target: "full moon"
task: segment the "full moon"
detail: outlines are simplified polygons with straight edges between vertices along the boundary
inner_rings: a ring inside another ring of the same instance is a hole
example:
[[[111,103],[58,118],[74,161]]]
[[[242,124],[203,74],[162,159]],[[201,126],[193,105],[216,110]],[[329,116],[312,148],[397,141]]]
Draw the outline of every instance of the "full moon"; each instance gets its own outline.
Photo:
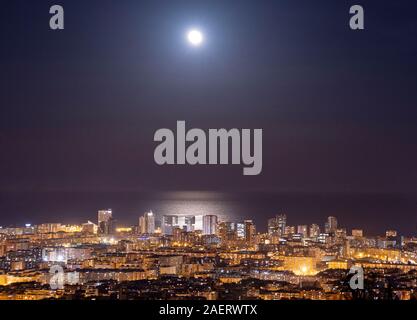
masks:
[[[199,46],[202,44],[203,40],[203,35],[200,30],[192,29],[194,30],[190,30],[187,35],[187,38],[190,44],[194,46]]]

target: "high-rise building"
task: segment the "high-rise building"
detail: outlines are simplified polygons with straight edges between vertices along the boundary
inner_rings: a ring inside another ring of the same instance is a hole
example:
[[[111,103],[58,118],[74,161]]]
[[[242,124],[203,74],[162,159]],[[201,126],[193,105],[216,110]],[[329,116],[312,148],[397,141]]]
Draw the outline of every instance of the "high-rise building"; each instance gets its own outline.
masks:
[[[164,215],[162,218],[161,225],[162,233],[165,234],[172,235],[173,233],[174,228],[178,225],[178,218],[177,216],[169,215]]]
[[[207,215],[203,216],[203,235],[211,235],[216,234],[217,222],[217,216],[215,215]]]
[[[396,237],[397,235],[397,231],[395,230],[387,230],[386,233],[386,237]]]
[[[325,232],[330,234],[334,234],[336,231],[338,227],[338,223],[336,217],[332,216],[329,216],[326,223],[325,224]]]
[[[227,242],[228,241],[233,241],[237,239],[237,236],[236,223],[232,222],[220,222],[218,226],[217,233],[223,243]]]
[[[193,231],[202,231],[204,230],[203,223],[203,215],[196,215],[194,218],[194,222]]]
[[[147,211],[144,215],[139,218],[139,226],[138,230],[140,234],[151,234],[155,233],[155,217],[152,211],[148,212]]]
[[[145,212],[146,229],[147,233],[152,234],[155,232],[155,216],[151,210],[150,212],[146,213]]]
[[[245,229],[245,241],[249,243],[252,243],[254,240],[256,229],[254,224],[252,220],[246,220],[244,221]]]
[[[279,231],[278,224],[277,226],[276,218],[272,218],[268,219],[268,234],[270,235],[277,234],[278,236]]]
[[[108,220],[112,218],[112,209],[109,209],[105,210],[99,210],[98,213],[98,224],[99,226],[101,222],[105,222],[110,221]]]
[[[115,227],[115,222],[112,215],[112,210],[110,209],[106,209],[108,210],[99,210],[98,213],[98,224],[99,232],[102,234],[110,234],[114,233]]]
[[[281,214],[276,217],[279,230],[280,230],[280,234],[283,235],[285,231],[286,224],[287,218],[285,214]]]
[[[297,233],[302,235],[303,239],[304,238],[308,237],[308,226],[306,225],[298,225],[297,229]]]
[[[350,242],[347,238],[344,242],[344,244],[342,254],[345,258],[350,258],[350,254],[351,250],[350,247]]]
[[[245,239],[245,224],[241,222],[237,222],[239,223],[236,223],[236,230],[237,238],[240,239]]]
[[[315,224],[312,224],[310,227],[309,232],[309,236],[312,238],[316,238],[318,237],[320,233],[320,229],[319,225]]]
[[[196,216],[180,215],[164,215],[162,218],[162,224],[161,226],[163,234],[173,235],[172,234],[173,229],[177,227],[187,232],[194,231],[195,217]]]
[[[140,216],[139,218],[138,225],[138,231],[137,229],[138,234],[145,234],[146,232],[146,225],[145,218],[144,216]]]
[[[286,219],[287,219],[285,214],[279,214],[281,215],[276,215],[276,217],[268,220],[268,232],[270,235],[275,234],[279,235],[280,236],[284,235],[286,226]]]

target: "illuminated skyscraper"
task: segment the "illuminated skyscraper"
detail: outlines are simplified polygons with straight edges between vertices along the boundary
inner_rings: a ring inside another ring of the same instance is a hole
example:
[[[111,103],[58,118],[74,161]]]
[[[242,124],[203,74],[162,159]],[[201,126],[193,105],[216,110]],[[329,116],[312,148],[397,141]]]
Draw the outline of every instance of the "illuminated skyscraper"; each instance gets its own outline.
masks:
[[[277,224],[276,219],[277,218],[272,218],[268,219],[268,234],[273,235],[273,234],[277,234],[279,233]]]
[[[194,216],[182,215],[164,215],[162,218],[162,232],[165,234],[172,235],[173,229],[177,227],[185,231],[193,231],[194,228],[195,218]]]
[[[100,223],[110,221],[108,220],[112,218],[112,209],[109,209],[105,210],[99,210],[98,213],[98,225],[100,225]]]
[[[297,228],[297,233],[302,235],[303,239],[304,238],[308,237],[308,226],[306,225],[299,225]]]
[[[177,216],[169,215],[164,215],[162,218],[162,222],[161,227],[163,235],[164,234],[172,235],[174,227],[178,225],[178,218]]]
[[[342,255],[346,258],[350,258],[350,252],[351,252],[350,248],[350,244],[349,240],[346,239],[344,242],[343,250]]]
[[[237,238],[240,239],[245,239],[245,224],[241,222],[237,222],[236,225],[236,230]]]
[[[255,226],[252,220],[246,220],[244,221],[245,229],[245,239],[248,243],[252,243],[254,239],[255,233],[256,231]]]
[[[194,218],[193,232],[194,231],[201,231],[199,230],[203,231],[204,227],[203,226],[203,215],[196,215]]]
[[[279,235],[280,236],[284,235],[286,226],[286,221],[287,219],[285,214],[280,214],[275,217],[268,220],[268,232],[270,235],[275,234]]]
[[[211,235],[216,234],[217,224],[217,216],[215,215],[207,215],[203,216],[203,235]]]
[[[155,217],[152,211],[146,213],[141,217],[139,219],[139,233],[144,234],[153,234],[155,231]]]
[[[111,208],[106,210],[99,210],[98,213],[98,222],[99,232],[102,234],[111,234],[113,233],[115,228],[115,224],[114,220],[112,216],[112,212]]]
[[[237,233],[236,226],[237,224],[233,222],[220,222],[218,228],[217,233],[220,238],[221,238],[222,242],[232,241],[237,239]]]
[[[326,223],[325,224],[325,232],[330,234],[331,233],[335,233],[338,227],[338,223],[336,217],[332,216],[329,216]]]
[[[144,216],[140,216],[139,218],[138,225],[138,233],[141,234],[145,234],[146,232],[146,225],[145,218]]]

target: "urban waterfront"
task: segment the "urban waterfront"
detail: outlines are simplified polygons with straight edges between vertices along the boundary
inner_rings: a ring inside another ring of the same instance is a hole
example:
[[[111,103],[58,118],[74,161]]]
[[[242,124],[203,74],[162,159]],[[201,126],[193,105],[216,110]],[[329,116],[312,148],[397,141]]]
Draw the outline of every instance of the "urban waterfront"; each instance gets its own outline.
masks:
[[[150,319],[233,314],[254,317],[256,307],[261,318],[269,310],[278,317],[284,313],[280,306],[289,305],[291,316],[318,315],[360,314],[356,306],[362,304],[378,305],[371,314],[385,313],[375,301],[417,301],[417,0],[387,1],[271,0],[91,1],[70,0],[50,1],[3,1],[0,13],[0,244],[0,298],[13,308],[12,314],[28,313],[55,316],[76,313],[90,318],[90,314],[73,307],[74,303],[91,306],[91,317],[100,318],[110,310],[117,312],[117,318],[146,317],[145,311],[151,311]],[[328,300],[338,300],[336,313],[330,312]],[[21,300],[37,300],[28,308],[21,308]],[[318,313],[302,304],[319,305]],[[121,306],[131,304],[135,312]]]

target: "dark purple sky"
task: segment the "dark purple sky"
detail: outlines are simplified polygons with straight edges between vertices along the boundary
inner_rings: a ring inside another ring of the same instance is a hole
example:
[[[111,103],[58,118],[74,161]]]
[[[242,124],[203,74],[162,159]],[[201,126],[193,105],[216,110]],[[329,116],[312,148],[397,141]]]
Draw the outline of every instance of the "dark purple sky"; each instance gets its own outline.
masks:
[[[195,190],[289,194],[296,199],[291,203],[276,201],[264,215],[274,215],[276,210],[292,210],[292,203],[296,203],[293,214],[296,221],[311,220],[310,215],[321,217],[337,209],[348,226],[355,226],[355,217],[360,216],[372,230],[384,230],[394,215],[399,221],[397,228],[409,233],[417,229],[417,6],[416,1],[359,1],[365,8],[365,31],[353,32],[348,27],[350,5],[360,3],[356,1],[287,0],[283,1],[127,1],[92,0],[88,1],[44,1],[14,0],[2,4],[0,14],[0,224],[47,220],[62,216],[62,220],[78,217],[93,219],[95,210],[103,206],[119,207],[124,220],[134,222],[135,200],[119,194],[124,192],[156,195],[162,191]],[[242,166],[206,167],[159,167],[153,161],[153,133],[161,127],[175,128],[176,120],[186,120],[188,127],[213,128],[264,128],[263,173],[255,177],[242,176]],[[207,42],[203,48],[192,50],[183,40],[185,29],[198,25],[205,31]],[[62,3],[65,10],[65,31],[49,31],[49,6]],[[339,201],[332,207],[332,201],[320,195],[336,193]],[[359,196],[362,204],[348,200]],[[105,197],[89,196],[105,191]],[[147,209],[137,205],[137,212]],[[313,203],[307,199],[316,194]]]

